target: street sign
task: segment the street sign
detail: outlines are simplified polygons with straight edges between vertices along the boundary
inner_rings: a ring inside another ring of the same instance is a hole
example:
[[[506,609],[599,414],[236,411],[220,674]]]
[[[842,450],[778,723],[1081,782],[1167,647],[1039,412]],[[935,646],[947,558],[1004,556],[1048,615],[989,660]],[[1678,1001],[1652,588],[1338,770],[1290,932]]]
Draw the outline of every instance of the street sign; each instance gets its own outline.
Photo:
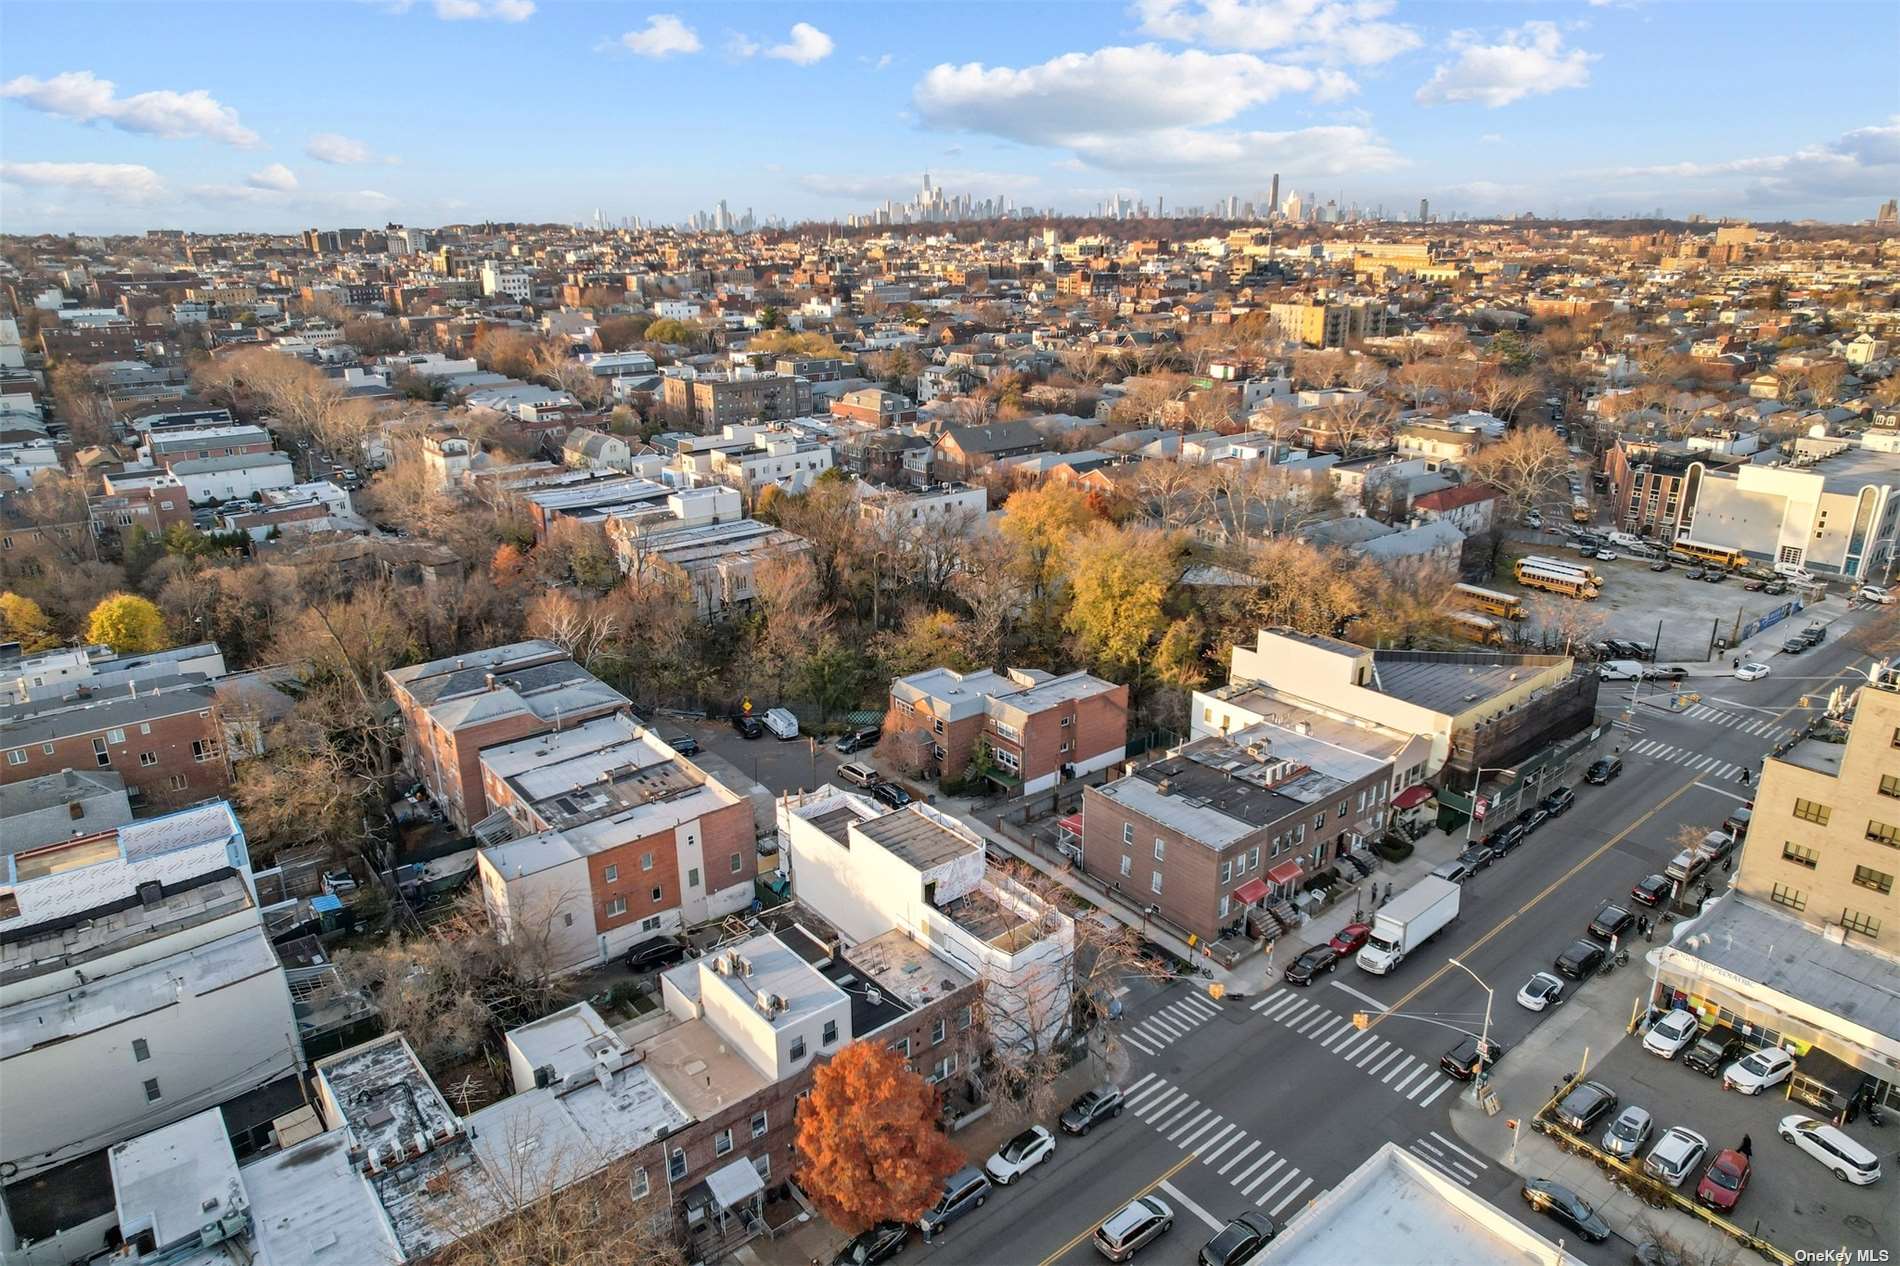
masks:
[[[1483,797],[1478,797],[1474,802],[1473,816],[1478,821],[1483,821],[1488,810],[1488,800]]]
[[[749,697],[742,699],[742,713],[749,716],[753,709],[753,704]]]

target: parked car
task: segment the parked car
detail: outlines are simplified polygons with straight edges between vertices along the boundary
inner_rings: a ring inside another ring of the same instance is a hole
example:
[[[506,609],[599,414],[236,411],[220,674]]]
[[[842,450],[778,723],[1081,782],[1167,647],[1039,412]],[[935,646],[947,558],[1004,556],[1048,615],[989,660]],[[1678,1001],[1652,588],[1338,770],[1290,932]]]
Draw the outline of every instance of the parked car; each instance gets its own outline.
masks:
[[[1647,1142],[1653,1130],[1653,1120],[1649,1111],[1634,1105],[1626,1107],[1618,1114],[1602,1137],[1601,1146],[1604,1151],[1616,1157],[1627,1159],[1636,1156]]]
[[[1671,1187],[1679,1186],[1700,1161],[1709,1146],[1705,1137],[1684,1127],[1674,1126],[1664,1132],[1652,1149],[1643,1166],[1645,1173]]]
[[[1642,675],[1645,680],[1666,681],[1679,681],[1686,678],[1686,670],[1679,666],[1666,666],[1656,667],[1652,666],[1644,670]]]
[[[1434,867],[1430,873],[1434,877],[1446,880],[1456,884],[1462,884],[1471,878],[1476,872],[1476,868],[1462,857],[1444,862]]]
[[[1575,793],[1572,787],[1560,787],[1543,798],[1539,803],[1552,817],[1559,816],[1568,810],[1575,802]]]
[[[881,728],[870,727],[846,734],[837,741],[836,750],[842,754],[849,754],[876,746],[881,739]]]
[[[1694,1012],[1684,1009],[1672,1010],[1653,1025],[1643,1039],[1643,1048],[1650,1053],[1666,1059],[1673,1059],[1700,1034],[1700,1024]]]
[[[1730,1026],[1718,1023],[1706,1030],[1685,1049],[1680,1058],[1682,1065],[1712,1078],[1719,1077],[1725,1066],[1739,1059],[1746,1050],[1746,1043]]]
[[[1111,1262],[1127,1262],[1140,1249],[1172,1228],[1174,1219],[1173,1209],[1158,1197],[1149,1195],[1136,1198],[1113,1214],[1096,1228],[1093,1239],[1096,1249]]]
[[[1667,559],[1659,558],[1649,563],[1648,568],[1651,572],[1666,572],[1671,570],[1671,564]]]
[[[1743,681],[1753,681],[1765,677],[1771,673],[1768,665],[1751,662],[1743,664],[1734,671],[1733,675],[1736,680]]]
[[[1551,813],[1540,804],[1520,813],[1515,824],[1522,829],[1526,835],[1533,833],[1550,819]]]
[[[897,1255],[908,1243],[911,1228],[906,1224],[893,1222],[881,1222],[852,1239],[832,1258],[832,1266],[875,1266]]]
[[[1534,974],[1518,992],[1516,999],[1519,1005],[1531,1010],[1540,1012],[1562,1003],[1563,999],[1564,984],[1560,979],[1549,973],[1540,971]]]
[[[1802,632],[1800,636],[1808,643],[1810,647],[1820,645],[1826,638],[1826,625],[1817,622],[1809,624]]]
[[[674,965],[685,960],[689,952],[688,944],[676,937],[663,935],[634,944],[625,954],[624,961],[628,970],[636,972],[651,971]]]
[[[1084,1136],[1098,1123],[1122,1115],[1124,1097],[1120,1088],[1112,1084],[1105,1084],[1084,1092],[1061,1114],[1058,1124],[1065,1133]]]
[[[764,735],[765,731],[763,724],[756,719],[746,714],[738,713],[731,718],[733,727],[743,739],[752,740],[760,738]]]
[[[1524,826],[1514,822],[1488,837],[1486,843],[1496,858],[1507,855],[1524,840],[1528,832]]]
[[[1862,585],[1855,595],[1861,600],[1883,605],[1892,604],[1900,599],[1894,592],[1882,586],[1874,585]]]
[[[1584,781],[1591,785],[1605,785],[1619,775],[1624,768],[1620,757],[1612,756],[1599,759],[1591,764],[1586,771]]]
[[[1603,561],[1618,561],[1620,556],[1616,552],[1606,549],[1600,549],[1595,551],[1593,556],[1596,560]]]
[[[1556,1110],[1557,1118],[1565,1127],[1578,1134],[1588,1134],[1600,1119],[1616,1108],[1618,1101],[1616,1093],[1600,1082],[1588,1081],[1571,1088],[1559,1103]]]
[[[879,782],[869,789],[874,800],[892,809],[901,809],[911,803],[912,797],[905,789],[893,783]]]
[[[1793,1057],[1779,1047],[1767,1047],[1749,1054],[1728,1067],[1723,1074],[1723,1088],[1754,1096],[1788,1079],[1796,1066]]]
[[[1505,1053],[1505,1047],[1497,1042],[1483,1040],[1475,1036],[1467,1035],[1441,1056],[1440,1067],[1450,1076],[1458,1080],[1470,1081],[1481,1072],[1488,1072]]]
[[[881,779],[879,772],[869,764],[861,762],[848,762],[838,767],[837,776],[843,781],[862,788],[874,787]]]
[[[1728,1212],[1734,1209],[1747,1185],[1752,1169],[1750,1158],[1738,1150],[1726,1149],[1716,1155],[1705,1170],[1696,1192],[1696,1198],[1700,1203],[1723,1212]]]
[[[1780,648],[1782,653],[1791,655],[1803,653],[1809,648],[1809,643],[1797,634],[1783,641]]]
[[[1705,573],[1702,578],[1706,583],[1717,584],[1724,582],[1728,576],[1728,572],[1712,569]]]
[[[1344,927],[1328,942],[1338,957],[1343,959],[1355,953],[1366,943],[1371,931],[1371,925],[1364,923],[1353,923]]]
[[[661,731],[660,737],[678,753],[687,756],[698,754],[701,750],[701,745],[695,736],[682,730]]]
[[[1467,848],[1459,855],[1458,860],[1467,864],[1474,873],[1488,867],[1498,855],[1493,848],[1485,844],[1474,844]]]
[[[1650,908],[1656,908],[1669,898],[1672,883],[1665,875],[1651,873],[1632,887],[1630,895],[1633,900]]]
[[[1631,930],[1635,917],[1625,906],[1607,900],[1600,906],[1598,911],[1587,927],[1587,934],[1605,942],[1623,936]]]
[[[1853,1139],[1835,1125],[1802,1114],[1792,1114],[1781,1118],[1777,1128],[1780,1137],[1798,1147],[1828,1168],[1839,1180],[1857,1185],[1870,1185],[1882,1176],[1877,1155]]]
[[[1753,579],[1746,582],[1743,586],[1744,590],[1750,592],[1759,592],[1765,589],[1767,582],[1759,579]]]
[[[1788,592],[1789,586],[1783,581],[1775,580],[1767,583],[1763,591],[1765,595],[1777,596]]]
[[[947,1179],[943,1193],[936,1205],[919,1219],[919,1226],[927,1239],[936,1234],[949,1224],[984,1204],[993,1187],[986,1174],[975,1166],[965,1166]]]
[[[1606,947],[1592,940],[1584,939],[1574,943],[1555,960],[1554,966],[1558,972],[1573,979],[1585,980],[1597,971],[1607,953]]]
[[[1201,1248],[1198,1258],[1199,1266],[1242,1266],[1253,1259],[1279,1232],[1277,1224],[1265,1212],[1249,1209],[1239,1214]]]
[[[1609,1237],[1610,1229],[1591,1205],[1571,1189],[1547,1179],[1526,1180],[1522,1190],[1523,1197],[1532,1209],[1542,1212],[1568,1226],[1589,1243],[1601,1243]]]
[[[1283,974],[1287,984],[1299,986],[1309,985],[1318,974],[1335,970],[1340,957],[1329,943],[1307,949],[1289,964]]]
[[[1043,1126],[1033,1125],[1010,1139],[986,1160],[984,1168],[991,1181],[999,1185],[1008,1185],[1051,1157],[1055,1149],[1055,1141],[1052,1134]]]
[[[1703,568],[1697,567],[1693,567],[1684,573],[1684,578],[1691,581],[1702,580],[1706,574]]]

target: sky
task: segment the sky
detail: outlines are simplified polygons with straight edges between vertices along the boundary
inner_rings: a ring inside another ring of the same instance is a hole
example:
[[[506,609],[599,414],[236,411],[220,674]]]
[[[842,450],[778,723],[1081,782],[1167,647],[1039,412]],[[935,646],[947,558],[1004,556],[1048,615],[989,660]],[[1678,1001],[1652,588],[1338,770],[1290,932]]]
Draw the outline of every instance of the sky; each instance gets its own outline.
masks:
[[[1079,213],[1118,195],[1185,206],[1236,195],[1262,203],[1274,171],[1288,192],[1375,208],[1554,216],[1654,213],[1862,221],[1900,190],[1900,4],[1644,0],[1419,4],[1401,0],[889,0],[877,3],[623,3],[619,0],[249,0],[245,3],[6,0],[0,7],[0,232],[265,229],[502,220],[675,222],[720,200],[764,218],[837,219],[916,192],[925,170],[948,191]]]

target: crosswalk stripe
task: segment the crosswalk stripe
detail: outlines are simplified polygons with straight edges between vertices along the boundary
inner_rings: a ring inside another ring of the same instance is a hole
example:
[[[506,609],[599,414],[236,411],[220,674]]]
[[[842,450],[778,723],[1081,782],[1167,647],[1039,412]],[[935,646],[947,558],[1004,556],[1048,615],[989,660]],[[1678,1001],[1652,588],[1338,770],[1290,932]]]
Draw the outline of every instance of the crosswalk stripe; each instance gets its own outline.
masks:
[[[1150,1047],[1137,1039],[1131,1034],[1123,1034],[1121,1040],[1152,1057],[1158,1053],[1157,1049]]]
[[[1418,1139],[1408,1146],[1414,1149],[1422,1148],[1429,1152],[1440,1159],[1444,1159],[1444,1153],[1438,1148],[1422,1139]]]
[[[1489,1169],[1489,1164],[1470,1152],[1459,1146],[1435,1131],[1428,1131],[1429,1135],[1439,1143],[1478,1165],[1482,1169]]]
[[[1169,1093],[1150,1100],[1137,1111],[1137,1116],[1146,1121],[1152,1122],[1155,1114],[1164,1108],[1187,1098],[1186,1091],[1169,1087]]]
[[[1187,1133],[1179,1138],[1169,1140],[1177,1142],[1178,1146],[1185,1150],[1191,1149],[1202,1136],[1207,1135],[1217,1127],[1222,1126],[1223,1118],[1217,1114],[1201,1125],[1192,1129]]]
[[[1138,1091],[1132,1091],[1124,1097],[1124,1108],[1134,1108],[1145,1100],[1149,1099],[1157,1093],[1169,1089],[1169,1083],[1164,1079],[1156,1079],[1153,1083]]]
[[[1274,1018],[1287,1006],[1297,1004],[1299,996],[1289,991],[1275,995],[1263,1012],[1264,1018]]]
[[[1331,1013],[1322,1008],[1299,1027],[1297,1031],[1301,1036],[1305,1036],[1320,1024],[1336,1019]]]
[[[1259,1140],[1250,1140],[1247,1145],[1226,1162],[1217,1172],[1224,1176],[1227,1172],[1261,1145]]]
[[[1178,1141],[1186,1131],[1193,1128],[1204,1119],[1211,1115],[1212,1109],[1204,1107],[1191,1117],[1183,1116],[1172,1132],[1167,1135],[1168,1141],[1173,1142]]]
[[[1254,1189],[1264,1182],[1287,1164],[1286,1158],[1282,1157],[1263,1170],[1248,1184],[1242,1188],[1242,1195],[1251,1195]],[[1286,1178],[1291,1177],[1299,1171],[1295,1168],[1288,1171]]]
[[[1139,1036],[1145,1041],[1159,1048],[1171,1045],[1177,1035],[1169,1032],[1145,1020],[1130,1031]]]
[[[1271,1005],[1279,1004],[1291,995],[1283,992],[1272,992],[1262,997],[1251,1006],[1250,1011],[1259,1012]]]
[[[1419,1081],[1405,1097],[1415,1103],[1420,1103],[1428,1101],[1420,1099],[1429,1090],[1440,1085],[1452,1085],[1453,1081],[1434,1070],[1430,1070],[1435,1074]]]
[[[1349,1023],[1345,1018],[1335,1016],[1330,1022],[1308,1035],[1316,1042],[1323,1042],[1335,1032],[1335,1026],[1344,1023]]]
[[[1170,1022],[1189,1028],[1196,1027],[1206,1019],[1193,1008],[1177,1002],[1164,1009],[1161,1014],[1165,1015]]]
[[[1148,1017],[1139,1027],[1152,1030],[1170,1041],[1185,1034],[1185,1029],[1171,1023],[1157,1013]]]
[[[1296,1022],[1317,1004],[1302,999],[1299,1005],[1284,1012],[1275,1018],[1282,1023],[1290,1026]]]
[[[1275,1205],[1269,1211],[1272,1216],[1279,1216],[1282,1210],[1293,1203],[1313,1183],[1310,1177],[1303,1180],[1298,1186],[1294,1188]]]
[[[1200,1105],[1199,1099],[1191,1099],[1187,1102],[1149,1119],[1150,1123],[1159,1131],[1164,1130],[1175,1124]]]
[[[1221,1015],[1221,1008],[1211,1000],[1205,999],[1197,995],[1189,995],[1180,1000],[1194,1010],[1202,1013],[1207,1018],[1213,1018]]]
[[[1262,1167],[1271,1162],[1276,1153],[1269,1149],[1260,1154],[1252,1163],[1236,1174],[1231,1181],[1236,1187],[1240,1186]]]
[[[1377,1076],[1381,1069],[1404,1053],[1395,1047],[1391,1052],[1379,1059],[1368,1068],[1363,1067],[1368,1076]]]
[[[1447,1089],[1455,1084],[1452,1079],[1446,1078],[1425,1098],[1415,1101],[1422,1107],[1428,1106]]]
[[[1343,1054],[1358,1039],[1369,1036],[1370,1030],[1362,1030],[1350,1027],[1321,1043],[1336,1054]]]
[[[1469,1181],[1452,1171],[1443,1164],[1413,1147],[1409,1149],[1417,1159],[1426,1164],[1446,1177],[1463,1185],[1469,1186]]]
[[[1411,1066],[1414,1062],[1414,1057],[1408,1055],[1393,1066],[1382,1079],[1383,1084],[1390,1085],[1397,1074]]]
[[[1383,1039],[1377,1039],[1376,1044],[1363,1052],[1363,1058],[1355,1056],[1355,1062],[1357,1067],[1364,1069],[1367,1063],[1392,1047],[1391,1043]]]
[[[1262,1205],[1276,1193],[1293,1181],[1298,1176],[1300,1171],[1296,1168],[1292,1168],[1276,1183],[1262,1194],[1256,1203]]]
[[[1231,1122],[1223,1130],[1203,1142],[1201,1154],[1202,1163],[1211,1166],[1216,1159],[1247,1136]],[[1226,1141],[1215,1143],[1224,1137]]]
[[[1124,1103],[1128,1102],[1128,1098],[1154,1077],[1154,1073],[1150,1072],[1143,1075],[1124,1090]]]
[[[1394,1091],[1404,1097],[1409,1097],[1410,1089],[1421,1077],[1430,1073],[1431,1065],[1421,1062],[1420,1066],[1392,1087]]]

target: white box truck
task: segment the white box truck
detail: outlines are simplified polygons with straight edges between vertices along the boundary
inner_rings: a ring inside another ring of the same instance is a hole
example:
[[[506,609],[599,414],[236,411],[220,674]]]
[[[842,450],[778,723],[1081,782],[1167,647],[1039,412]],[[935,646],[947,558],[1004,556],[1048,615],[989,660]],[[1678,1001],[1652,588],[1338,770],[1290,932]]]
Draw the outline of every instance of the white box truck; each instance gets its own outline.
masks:
[[[766,711],[762,719],[765,727],[781,740],[789,740],[797,737],[800,729],[797,717],[785,708],[773,708]]]
[[[1457,884],[1429,875],[1375,913],[1369,939],[1357,956],[1358,966],[1375,974],[1385,974],[1396,968],[1408,954],[1435,936],[1455,919],[1459,911],[1460,889]]]

